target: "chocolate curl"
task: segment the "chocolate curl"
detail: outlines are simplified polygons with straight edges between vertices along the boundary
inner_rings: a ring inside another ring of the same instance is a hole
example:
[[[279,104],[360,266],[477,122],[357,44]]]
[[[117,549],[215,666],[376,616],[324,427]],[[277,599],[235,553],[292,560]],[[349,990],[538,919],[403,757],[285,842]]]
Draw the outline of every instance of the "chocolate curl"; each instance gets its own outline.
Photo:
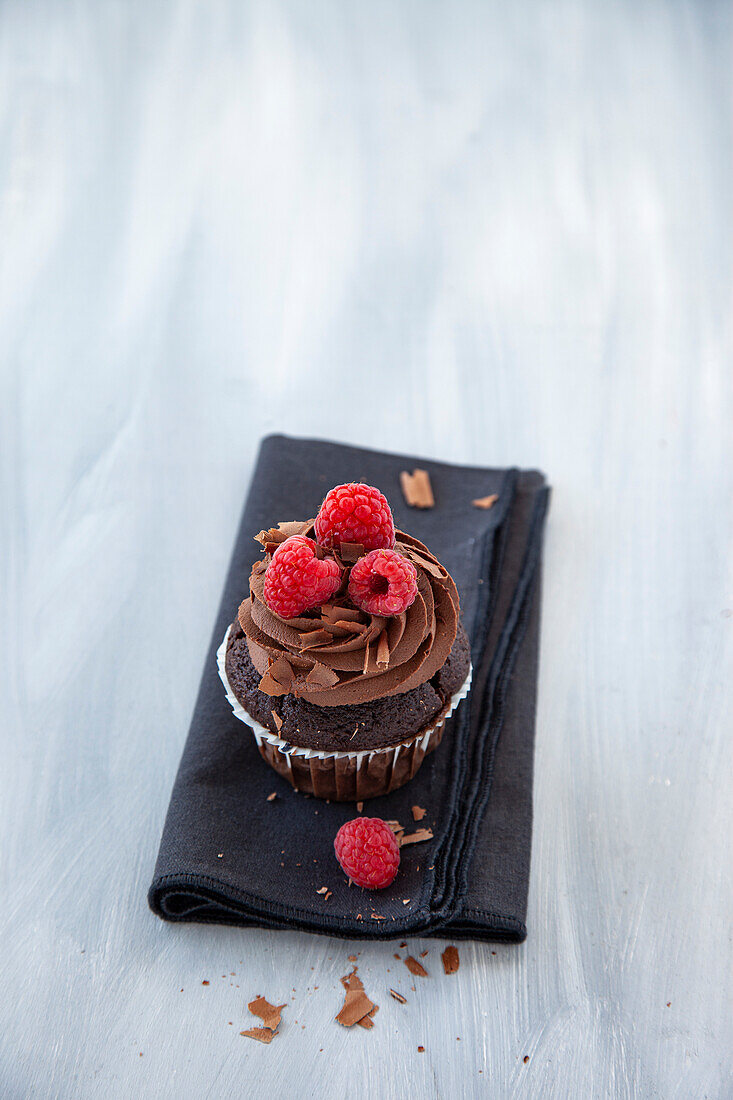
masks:
[[[326,603],[321,606],[321,618],[328,623],[345,622],[360,622],[364,613],[358,609],[340,606],[338,604]]]
[[[301,533],[308,525],[300,521],[288,521],[280,523],[275,527],[261,531],[253,538],[264,547],[270,544],[276,547],[293,535]]]
[[[379,636],[377,647],[376,664],[381,669],[385,669],[389,667],[390,653],[387,631],[383,630]]]
[[[491,508],[498,499],[498,494],[491,494],[481,498],[474,499],[472,502],[473,506],[478,508],[487,510]]]
[[[321,645],[333,642],[333,636],[331,632],[325,629],[318,629],[313,631],[301,634],[299,647],[301,651]]]
[[[401,472],[400,477],[401,488],[406,502],[409,506],[424,509],[434,507],[434,499],[429,474],[425,469],[415,469],[412,474],[405,471]]]
[[[279,657],[271,664],[258,685],[260,690],[272,697],[286,694],[290,691],[294,678],[294,672],[288,661],[283,657]]]
[[[320,663],[316,662],[306,678],[306,683],[325,688],[330,688],[336,685],[339,681],[339,677],[335,671]]]
[[[413,833],[405,835],[399,838],[400,847],[433,839],[433,832],[431,828],[421,828]]]

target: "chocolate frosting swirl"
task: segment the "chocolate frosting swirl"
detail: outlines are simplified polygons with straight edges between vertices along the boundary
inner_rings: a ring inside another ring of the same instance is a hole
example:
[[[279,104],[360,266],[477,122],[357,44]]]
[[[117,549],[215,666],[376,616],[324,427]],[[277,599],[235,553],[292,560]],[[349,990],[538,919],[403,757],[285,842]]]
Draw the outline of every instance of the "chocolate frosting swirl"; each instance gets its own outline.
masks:
[[[254,666],[261,675],[260,689],[271,696],[295,694],[319,706],[352,705],[406,692],[428,681],[445,663],[456,637],[459,611],[459,595],[452,577],[420,541],[397,530],[395,549],[406,556],[418,571],[418,594],[413,604],[402,614],[392,617],[373,616],[355,607],[347,596],[348,570],[362,548],[342,547],[340,555],[330,551],[318,551],[333,557],[343,569],[342,584],[335,596],[326,604],[294,619],[282,619],[268,608],[263,597],[265,570],[277,545],[295,533],[313,537],[313,521],[281,524],[256,536],[266,549],[265,558],[255,563],[250,576],[250,596],[240,605],[238,616]]]

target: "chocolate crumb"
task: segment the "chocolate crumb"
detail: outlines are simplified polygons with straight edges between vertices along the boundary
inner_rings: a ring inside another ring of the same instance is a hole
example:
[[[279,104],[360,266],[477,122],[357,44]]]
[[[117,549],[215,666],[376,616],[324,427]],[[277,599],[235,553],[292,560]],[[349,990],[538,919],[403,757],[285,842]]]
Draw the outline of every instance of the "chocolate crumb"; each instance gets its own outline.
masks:
[[[275,800],[277,796],[277,792],[273,792],[269,795],[268,795],[266,800],[269,802]]]
[[[526,1064],[530,1061],[528,1060],[530,1060],[528,1055],[525,1055],[523,1059],[523,1063]]]
[[[404,960],[404,962],[411,974],[422,977],[427,977],[428,973],[420,962],[412,956],[408,955]]]
[[[400,482],[403,495],[408,506],[424,509],[434,507],[435,502],[429,475],[426,470],[417,468],[412,474],[403,470],[400,475]]]
[[[405,905],[409,904],[409,903],[411,899],[407,898],[409,899],[403,899],[402,903]]]
[[[351,973],[341,978],[341,982],[346,992],[343,1007],[334,1019],[345,1027],[351,1027],[357,1024],[368,1029],[374,1026],[372,1017],[378,1010],[378,1006],[371,1001],[364,991],[363,984],[357,973],[356,965]]]
[[[424,1046],[418,1046],[417,1049],[420,1053],[424,1052],[425,1050]]]
[[[411,844],[433,839],[433,831],[429,828],[422,828],[411,834],[403,835],[398,838],[398,842],[401,847]]]
[[[209,980],[202,980],[202,983],[200,983],[204,986],[208,986],[210,984]]]
[[[239,1033],[242,1036],[249,1037],[264,1043],[269,1044],[272,1040],[276,1032],[264,1027],[257,1027],[244,1030]]]
[[[419,957],[422,958],[424,958],[429,952],[429,950],[424,950],[426,951],[421,952]]]
[[[427,810],[417,805],[411,807],[414,821],[418,822],[422,820],[426,814]]]
[[[363,809],[363,801],[358,801],[356,805],[357,812],[361,813]],[[358,725],[357,728],[358,730]]]
[[[272,1032],[276,1032],[281,1022],[281,1015],[282,1009],[287,1006],[284,1004],[276,1005],[270,1004],[263,996],[258,996],[248,1004],[248,1008],[251,1013],[259,1017],[263,1022],[266,1028]]]
[[[481,498],[474,499],[472,502],[473,506],[482,509],[487,510],[491,508],[498,498],[498,494],[491,494]]]
[[[446,947],[441,956],[443,964],[444,971],[447,976],[458,971],[460,962],[458,949],[453,944]]]
[[[348,961],[355,962],[357,961],[357,956],[355,955],[350,955],[347,957]]]
[[[320,895],[325,895],[328,891],[328,886],[324,886],[316,890],[316,892]]]
[[[402,1004],[407,1004],[407,999],[403,995],[399,993],[390,987],[389,991],[390,995],[397,1001]]]

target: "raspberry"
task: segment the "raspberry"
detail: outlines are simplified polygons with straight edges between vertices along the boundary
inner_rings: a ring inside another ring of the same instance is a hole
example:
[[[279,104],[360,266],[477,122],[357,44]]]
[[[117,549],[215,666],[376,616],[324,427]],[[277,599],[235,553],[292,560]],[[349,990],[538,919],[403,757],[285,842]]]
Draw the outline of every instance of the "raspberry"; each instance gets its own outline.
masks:
[[[266,569],[264,584],[264,601],[271,610],[283,619],[293,618],[308,609],[320,605],[329,599],[339,587],[341,578],[339,567],[333,559],[319,560],[316,556],[316,545],[313,540],[301,535],[293,535],[279,545]]]
[[[399,615],[414,603],[417,593],[417,572],[413,564],[396,550],[374,550],[357,560],[351,569],[348,590],[349,596],[355,605],[372,615],[391,616]]]
[[[395,530],[391,510],[385,497],[378,489],[359,483],[350,483],[335,487],[328,492],[320,508],[315,521],[315,533],[317,541],[323,546],[338,548],[342,542],[359,543],[367,550],[393,547],[395,543]]]
[[[334,847],[337,859],[343,870],[357,885],[372,889],[386,888],[395,878],[400,862],[399,848],[393,832],[382,819],[358,817],[341,826],[334,841]]]

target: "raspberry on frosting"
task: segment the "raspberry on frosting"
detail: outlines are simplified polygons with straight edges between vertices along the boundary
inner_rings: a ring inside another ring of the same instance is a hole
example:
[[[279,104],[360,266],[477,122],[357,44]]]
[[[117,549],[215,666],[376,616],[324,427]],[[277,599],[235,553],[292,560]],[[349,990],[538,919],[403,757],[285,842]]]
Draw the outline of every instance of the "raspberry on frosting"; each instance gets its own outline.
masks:
[[[400,614],[412,605],[417,595],[417,572],[412,562],[395,550],[381,549],[372,551],[358,559],[351,569],[348,588],[349,596],[355,605],[371,615],[394,616]]]
[[[283,619],[293,618],[305,611],[326,602],[339,588],[341,577],[339,566],[332,558],[319,559],[316,554],[316,543],[311,539],[301,535],[293,535],[280,544],[275,551],[266,569],[264,581],[264,600],[270,610]]]
[[[362,545],[366,550],[381,548],[392,548],[395,543],[395,530],[391,510],[385,497],[378,489],[361,483],[349,483],[330,489],[322,504],[315,521],[315,533],[318,543],[325,547],[338,549],[342,543],[354,543]]]
[[[389,886],[396,876],[400,861],[399,847],[392,831],[382,819],[360,817],[343,824],[337,833],[334,843],[336,857],[343,870],[357,885],[371,889],[381,889]]]

